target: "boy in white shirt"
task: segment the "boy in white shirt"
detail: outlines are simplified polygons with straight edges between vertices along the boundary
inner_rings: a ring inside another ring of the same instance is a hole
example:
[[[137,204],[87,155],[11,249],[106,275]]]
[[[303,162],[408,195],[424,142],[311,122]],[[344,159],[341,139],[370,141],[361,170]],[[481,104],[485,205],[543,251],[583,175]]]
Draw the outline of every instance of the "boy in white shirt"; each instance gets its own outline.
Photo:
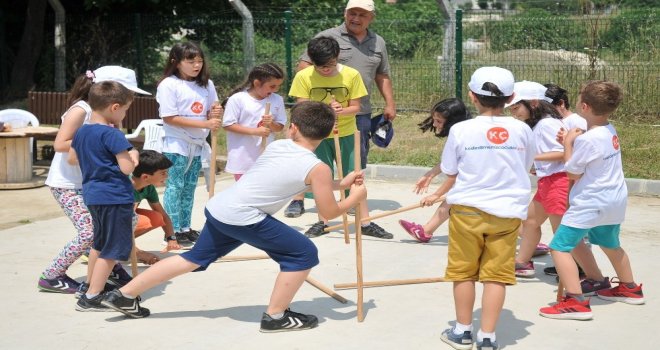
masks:
[[[469,98],[480,113],[476,118],[458,123],[451,128],[442,156],[441,169],[454,184],[445,199],[452,207],[450,212],[448,260],[445,279],[454,282],[453,291],[456,310],[456,325],[442,332],[441,339],[455,349],[473,349],[472,325],[476,280],[483,283],[482,313],[481,328],[477,334],[477,349],[497,349],[495,330],[505,297],[505,286],[515,284],[514,259],[518,234],[522,220],[526,218],[531,189],[528,172],[532,165],[535,153],[532,131],[525,123],[503,114],[505,104],[513,100],[514,77],[510,71],[497,67],[481,67],[474,72],[469,83]]]
[[[619,238],[620,224],[624,219],[627,200],[627,190],[622,169],[619,139],[614,128],[608,121],[608,117],[616,110],[622,99],[622,91],[616,83],[605,81],[590,81],[585,84],[580,92],[577,106],[580,113],[587,121],[588,131],[575,128],[559,135],[565,146],[565,165],[569,178],[576,180],[569,197],[570,206],[550,245],[553,257],[560,279],[565,285],[566,295],[563,300],[551,306],[539,309],[541,316],[559,319],[589,320],[593,317],[588,299],[582,293],[576,265],[571,256],[571,252],[587,234],[590,242],[600,246],[611,262],[619,278],[619,285],[614,288],[596,291],[596,295],[602,299],[633,304],[643,304],[644,300],[641,285],[635,284],[629,259],[626,253],[620,246]]]

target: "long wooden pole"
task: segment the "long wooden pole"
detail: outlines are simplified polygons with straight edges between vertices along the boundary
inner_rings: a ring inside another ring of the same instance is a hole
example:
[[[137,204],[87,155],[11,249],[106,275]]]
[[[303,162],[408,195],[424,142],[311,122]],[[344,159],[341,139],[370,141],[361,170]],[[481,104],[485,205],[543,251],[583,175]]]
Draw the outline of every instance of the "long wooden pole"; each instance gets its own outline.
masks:
[[[341,153],[338,132],[338,125],[336,124],[333,130],[333,136],[335,148],[335,153],[337,169],[338,177],[339,181],[343,179],[343,171]],[[346,244],[350,244],[349,233],[349,227],[347,214],[345,212],[342,214],[342,218],[344,233],[344,239]],[[340,190],[340,197],[341,201],[345,201],[345,194],[343,190]],[[333,103],[335,99],[333,94],[332,99]],[[329,232],[327,229],[323,231]]]
[[[346,299],[329,288],[325,286],[318,281],[309,276],[306,278],[306,282],[320,290],[333,298],[338,301],[344,304],[348,303],[347,299]]]
[[[355,210],[356,248],[357,292],[357,318],[358,322],[363,322],[364,318],[363,303],[363,282],[362,259],[362,245],[361,214],[362,216],[360,203],[358,203]],[[357,129],[354,133],[354,171],[361,171],[361,163],[360,134]],[[345,232],[347,232],[347,227],[345,227]]]
[[[389,216],[403,212],[411,210],[416,209],[422,206],[419,202],[418,204],[411,205],[393,210],[377,214],[369,217],[361,218],[360,222],[370,221],[373,220]],[[335,230],[341,227],[343,225],[333,225],[335,226],[330,226],[324,229],[328,232]],[[434,202],[434,204],[445,200],[445,196],[441,196],[438,200]]]
[[[132,277],[134,278],[138,275],[138,271],[137,264],[138,263],[137,258],[137,249],[135,241],[135,236],[133,232],[132,237],[132,248],[130,256],[131,267]]]
[[[437,278],[416,278],[412,279],[392,280],[375,281],[367,282],[363,282],[363,288],[380,287],[391,286],[404,285],[415,284],[432,283],[445,282],[445,278],[439,277]],[[333,285],[335,290],[349,289],[353,289],[357,287],[357,283],[339,283]]]
[[[564,287],[563,283],[561,279],[559,279],[558,283],[556,299],[557,302],[561,302],[563,300],[564,294]]]
[[[243,261],[258,260],[269,259],[271,258],[267,255],[264,254],[260,255],[256,255],[234,256],[225,256],[215,261],[218,262],[234,262]]]
[[[216,166],[217,159],[216,161],[217,155],[217,130],[215,131],[211,130],[211,149],[210,172],[210,178],[209,183],[210,181],[209,192],[209,199],[214,196],[216,181],[216,170],[217,164]],[[217,101],[213,104],[212,108],[217,108],[221,104]]]
[[[261,139],[261,153],[263,153],[264,152],[268,142],[268,136],[263,136]],[[266,102],[265,106],[264,115],[269,115],[270,113],[271,102]]]

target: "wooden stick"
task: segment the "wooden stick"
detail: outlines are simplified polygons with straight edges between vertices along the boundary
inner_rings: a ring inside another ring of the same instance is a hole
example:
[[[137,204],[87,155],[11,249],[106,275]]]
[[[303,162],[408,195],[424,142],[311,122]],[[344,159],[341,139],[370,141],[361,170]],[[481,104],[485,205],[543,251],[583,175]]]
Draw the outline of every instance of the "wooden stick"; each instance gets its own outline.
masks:
[[[263,136],[261,139],[261,146],[260,144],[261,149],[261,153],[263,153],[264,152],[267,145],[268,140],[268,136]],[[269,115],[270,113],[271,102],[266,102],[265,106],[264,115]]]
[[[130,254],[131,270],[133,279],[134,278],[138,275],[138,271],[137,264],[138,263],[137,258],[137,249],[135,241],[135,237],[133,233],[132,236],[132,249]]]
[[[430,283],[447,282],[441,277],[436,278],[416,278],[412,279],[392,280],[375,281],[367,282],[363,282],[363,288],[379,287],[392,286],[414,284]],[[352,289],[357,287],[357,283],[339,283],[334,285],[334,289],[337,290],[348,289]]]
[[[363,303],[363,282],[362,259],[362,231],[360,223],[361,221],[361,207],[359,202],[356,206],[355,215],[356,243],[356,250],[357,286],[357,318],[358,322],[363,322],[364,318]],[[358,129],[354,133],[354,171],[358,171],[361,170],[361,161],[360,134]]]
[[[333,135],[335,147],[335,152],[337,168],[338,177],[339,181],[343,179],[343,170],[341,156],[339,138],[338,134],[338,130],[336,127],[333,131]],[[350,243],[349,232],[349,226],[347,214],[344,212],[342,216],[345,243],[348,244]],[[345,201],[345,195],[344,190],[340,190],[340,197],[341,201]]]
[[[422,206],[419,202],[418,204],[411,205],[393,210],[381,213],[361,219],[360,222],[370,221],[373,220],[389,216],[403,212],[411,210],[416,209]],[[323,230],[327,232],[335,230],[341,227],[343,225],[335,225],[333,226],[329,226]],[[445,196],[441,196],[438,200],[434,202],[434,204],[445,200]]]
[[[216,171],[217,163],[216,165],[217,159],[216,161],[217,155],[217,131],[211,130],[211,151],[210,170],[210,174],[209,199],[214,196],[216,180]],[[213,104],[212,108],[216,108],[221,104],[217,101]]]
[[[333,298],[341,303],[345,304],[349,301],[343,297],[311,277],[309,275],[306,279],[306,282],[310,284]]]
[[[271,258],[267,255],[248,255],[244,256],[225,256],[217,260],[217,262],[232,262],[245,261],[256,260],[269,259]]]
[[[559,279],[558,283],[556,299],[557,302],[561,302],[563,300],[564,296],[564,287],[563,283],[561,279]]]

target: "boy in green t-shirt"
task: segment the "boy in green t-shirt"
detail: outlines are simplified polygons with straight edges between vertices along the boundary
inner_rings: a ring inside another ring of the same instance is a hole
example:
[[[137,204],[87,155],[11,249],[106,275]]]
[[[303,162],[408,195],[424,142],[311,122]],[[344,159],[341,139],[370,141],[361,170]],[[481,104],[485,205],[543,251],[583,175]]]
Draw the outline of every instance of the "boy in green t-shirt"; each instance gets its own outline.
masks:
[[[165,233],[164,239],[167,245],[162,252],[181,249],[174,232],[171,220],[161,204],[156,190],[156,186],[162,186],[167,178],[168,174],[168,169],[172,164],[170,160],[162,154],[152,150],[144,150],[140,152],[139,165],[135,167],[131,179],[134,190],[134,194],[135,210],[137,218],[137,223],[134,230],[134,234],[136,238],[158,227],[162,227]],[[155,255],[136,248],[138,261],[150,265],[156,263],[160,259]],[[146,199],[151,209],[138,208],[140,201]]]
[[[354,134],[356,130],[355,116],[360,110],[360,98],[368,94],[360,73],[353,68],[338,63],[340,48],[335,38],[321,36],[310,40],[307,47],[307,53],[313,65],[298,71],[293,80],[289,95],[296,98],[296,103],[307,101],[314,101],[326,103],[332,107],[337,117],[336,125],[333,133],[338,133],[341,154],[340,154],[343,176],[353,171],[354,163]],[[316,156],[330,167],[333,172],[336,155],[334,140],[332,135],[322,141],[315,151]],[[394,236],[374,223],[362,222],[362,234],[379,238],[390,239]],[[285,211],[285,217],[297,217],[304,213],[304,195],[300,194],[294,198]],[[319,220],[304,234],[311,238],[326,234],[324,230],[327,226],[327,220],[319,215]],[[360,203],[361,213],[369,213],[366,200]]]

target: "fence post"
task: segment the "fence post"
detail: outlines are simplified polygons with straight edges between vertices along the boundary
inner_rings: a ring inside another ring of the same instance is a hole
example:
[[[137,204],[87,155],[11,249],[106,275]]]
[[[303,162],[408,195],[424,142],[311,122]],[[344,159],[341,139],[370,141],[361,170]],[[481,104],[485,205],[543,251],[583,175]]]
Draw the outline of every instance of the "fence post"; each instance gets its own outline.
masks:
[[[292,12],[293,11],[289,10],[284,11],[285,23],[285,44],[286,66],[287,77],[286,82],[286,91],[289,91],[291,84],[293,76],[293,72],[292,47],[292,24],[291,26],[292,18]],[[288,98],[291,99],[291,97]]]
[[[244,67],[244,74],[246,75],[251,71],[255,64],[254,28],[254,24],[253,17],[251,13],[241,0],[229,0],[229,2],[234,9],[241,15],[242,19],[243,41]]]
[[[457,8],[455,16],[456,21],[455,46],[455,90],[456,98],[462,99],[462,10]]]
[[[139,13],[135,13],[134,16],[134,32],[136,55],[137,80],[138,86],[144,86],[144,78],[143,80],[144,72],[144,51],[141,33],[141,17]]]

